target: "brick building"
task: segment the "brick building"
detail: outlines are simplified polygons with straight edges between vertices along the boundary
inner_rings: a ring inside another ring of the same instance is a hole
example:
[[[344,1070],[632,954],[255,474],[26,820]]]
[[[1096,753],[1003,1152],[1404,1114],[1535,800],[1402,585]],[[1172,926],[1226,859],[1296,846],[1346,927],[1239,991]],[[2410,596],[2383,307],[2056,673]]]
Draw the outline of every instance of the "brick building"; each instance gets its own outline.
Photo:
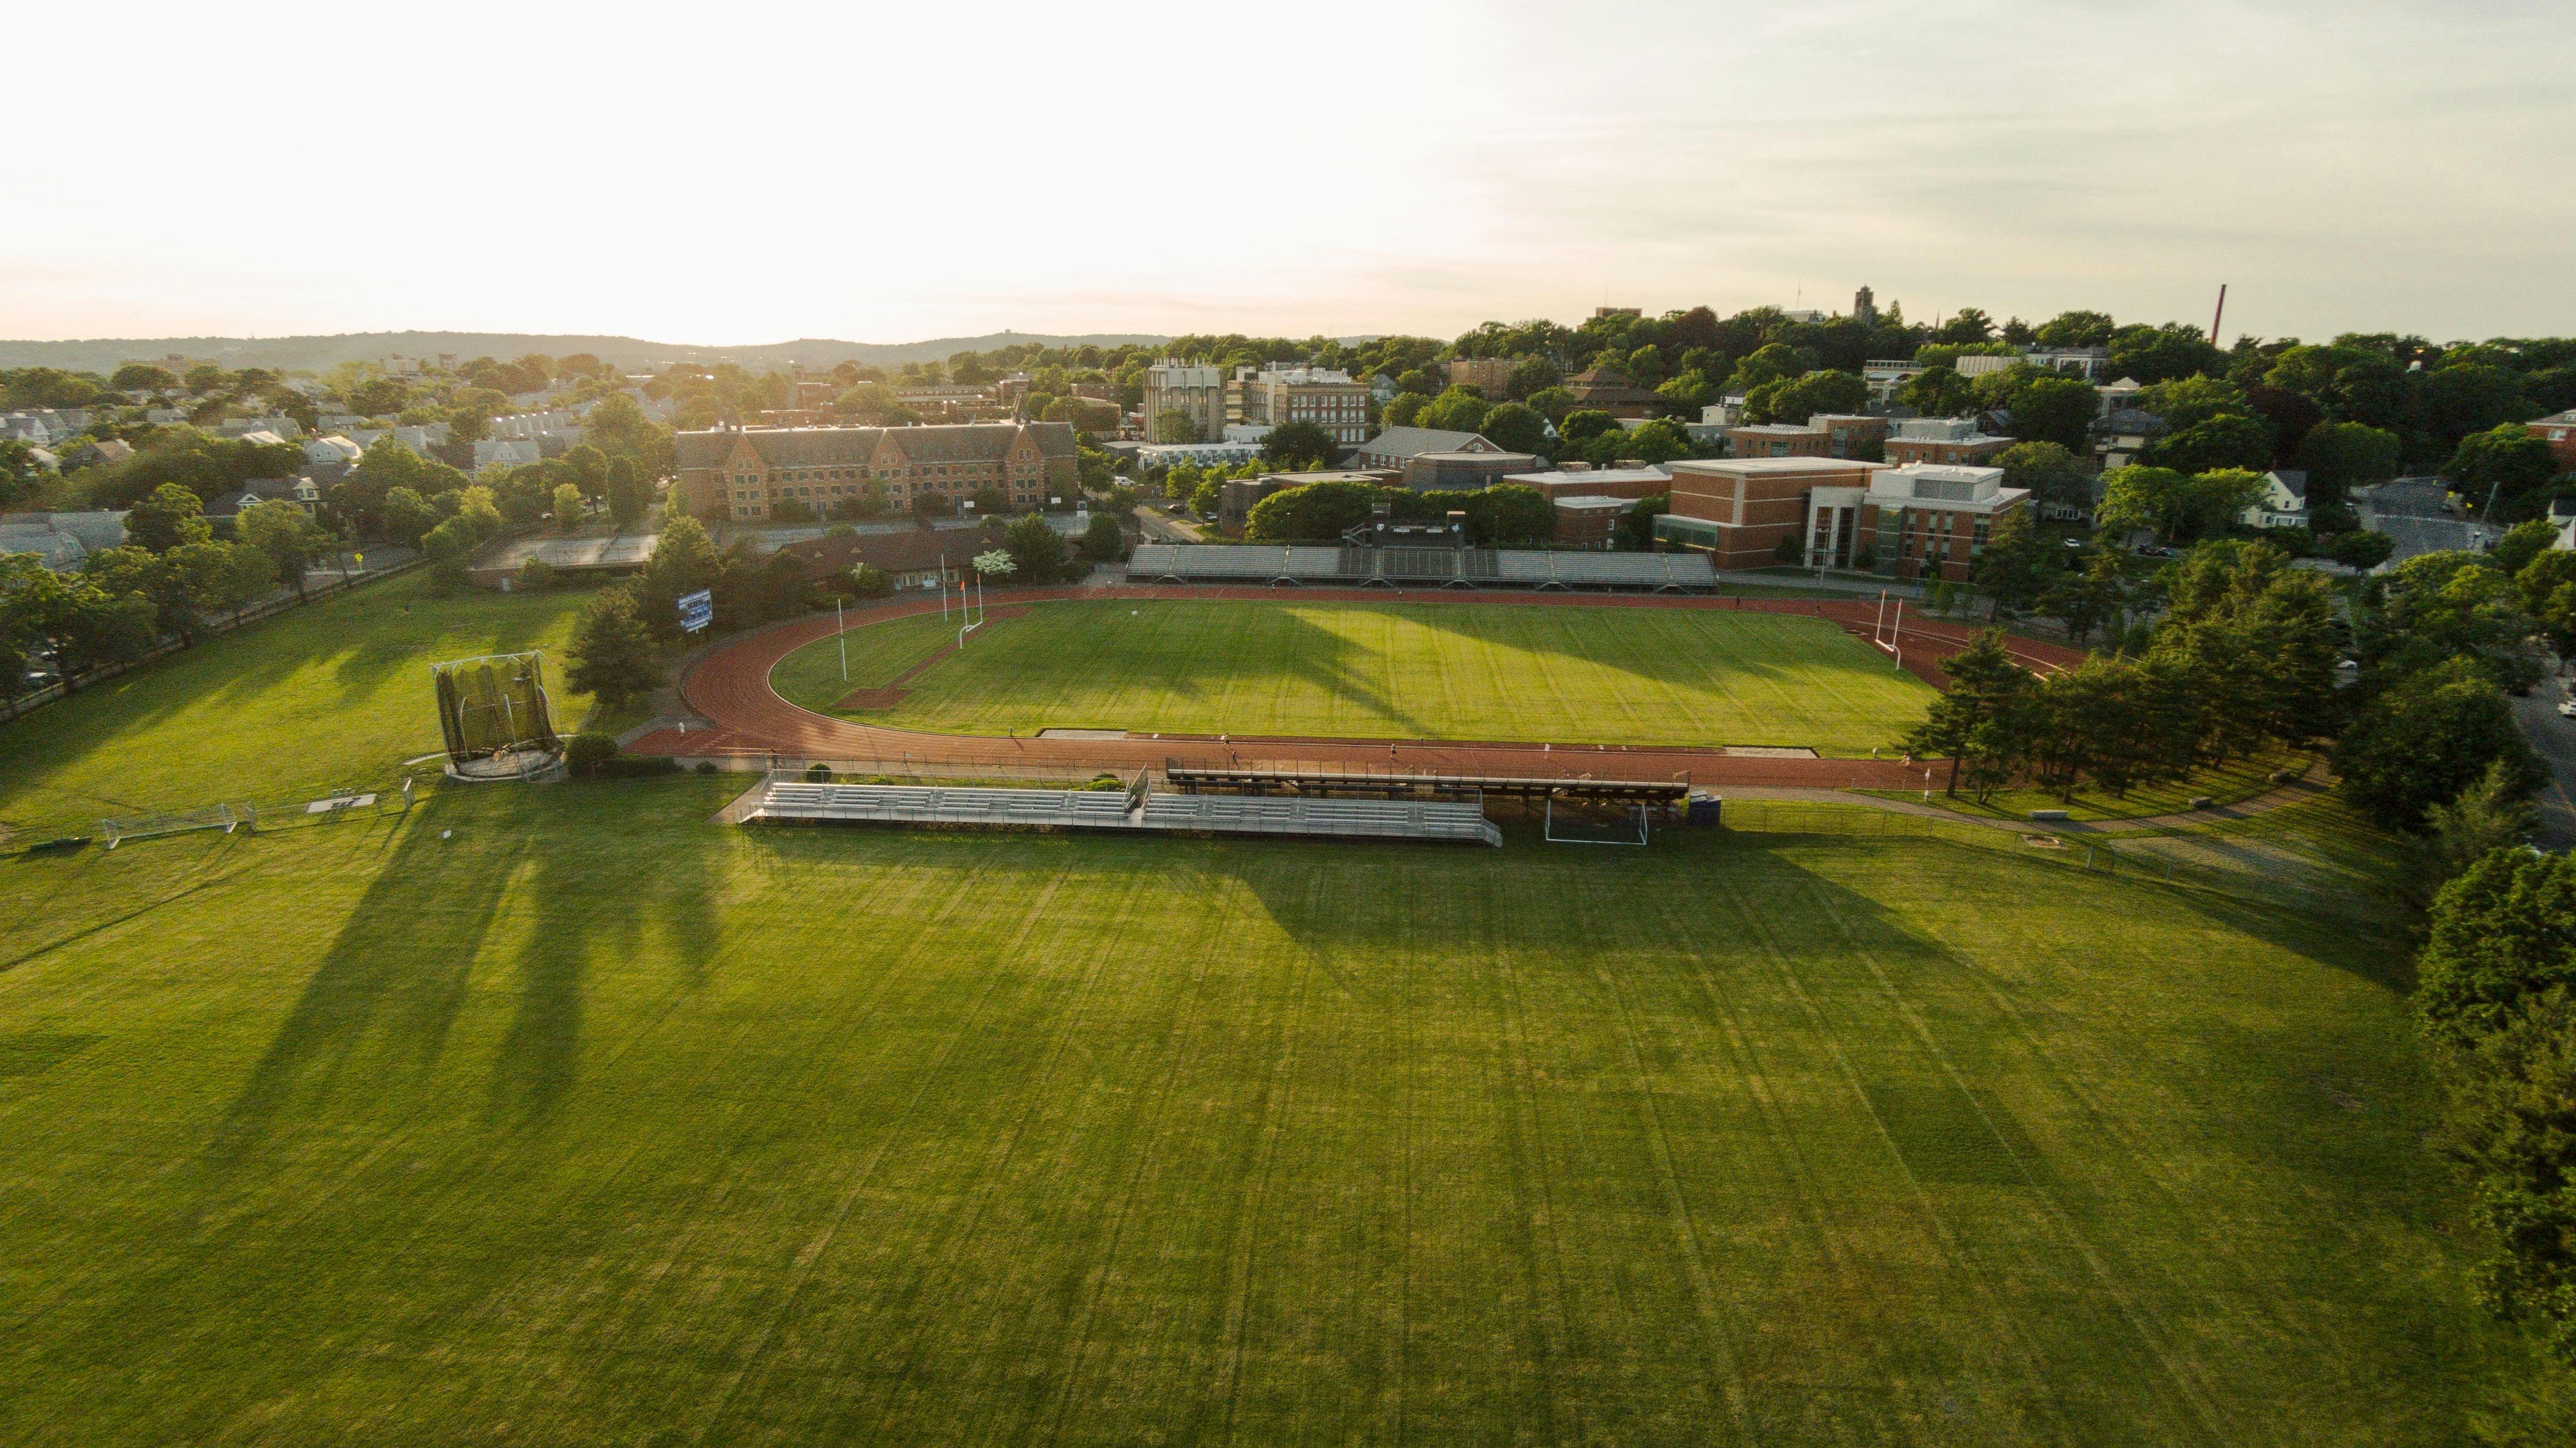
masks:
[[[1664,495],[1672,489],[1672,475],[1660,468],[1591,469],[1578,466],[1561,470],[1523,472],[1506,475],[1501,481],[1535,488],[1551,500],[1579,496],[1593,496],[1635,500]]]
[[[1656,520],[1654,535],[1659,543],[1708,552],[1719,568],[1751,568],[1798,561],[1801,536],[1808,522],[1808,494],[1820,488],[1867,488],[1870,476],[1885,465],[1809,455],[1673,461],[1669,466],[1671,511]]]
[[[2541,418],[2525,424],[2527,432],[2547,443],[2561,468],[2576,470],[2576,408]]]
[[[1996,520],[2028,504],[2029,490],[2003,487],[2000,468],[1927,464],[1871,467],[1863,483],[1817,486],[1807,493],[1804,562],[1809,567],[1863,568],[1904,580],[1968,581],[1974,559],[1988,541]]]
[[[1886,417],[1863,414],[1814,414],[1807,419],[1807,426],[1825,434],[1825,455],[1838,458],[1869,458],[1880,451],[1887,436],[1889,425]]]
[[[1555,520],[1553,540],[1560,547],[1589,551],[1608,551],[1613,547],[1619,522],[1635,505],[1634,500],[1600,495],[1571,495],[1551,499]]]
[[[1496,484],[1510,474],[1531,471],[1539,461],[1535,455],[1495,451],[1448,451],[1419,453],[1407,461],[1404,468],[1404,486],[1415,491],[1479,490]]]
[[[1355,445],[1368,439],[1370,426],[1367,414],[1369,387],[1336,370],[1305,367],[1242,368],[1224,387],[1225,423],[1265,428],[1303,421],[1322,427],[1340,444]]]
[[[1792,424],[1772,423],[1743,425],[1728,429],[1726,435],[1731,455],[1738,458],[1783,457],[1827,457],[1828,437],[1822,429]]]
[[[1067,423],[944,424],[914,427],[742,428],[680,433],[675,440],[679,495],[690,513],[717,520],[751,522],[768,519],[773,504],[793,499],[822,516],[868,495],[866,485],[875,482],[887,507],[905,509],[924,497],[953,501],[987,490],[1002,494],[1014,510],[1042,507],[1052,497],[1072,497],[1078,490],[1075,433]]]
[[[1499,401],[1504,398],[1510,373],[1518,364],[1515,360],[1502,358],[1456,358],[1445,365],[1448,384],[1475,387],[1486,398]]]
[[[1884,443],[1884,459],[1891,464],[1979,465],[2013,445],[2015,439],[1982,434],[1973,419],[1928,418],[1902,420]]]

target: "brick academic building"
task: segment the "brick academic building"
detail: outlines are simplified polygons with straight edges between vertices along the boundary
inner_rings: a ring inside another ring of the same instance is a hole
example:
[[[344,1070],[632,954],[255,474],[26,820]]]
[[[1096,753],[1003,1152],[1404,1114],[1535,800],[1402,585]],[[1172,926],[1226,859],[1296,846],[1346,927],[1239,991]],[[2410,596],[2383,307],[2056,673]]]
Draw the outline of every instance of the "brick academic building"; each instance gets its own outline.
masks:
[[[680,433],[675,440],[679,487],[686,511],[701,517],[746,522],[767,519],[775,503],[793,500],[827,517],[836,505],[865,496],[865,484],[876,483],[888,508],[907,509],[921,498],[964,499],[986,489],[1004,495],[1014,510],[1042,507],[1050,497],[1071,498],[1078,490],[1075,432],[1069,423],[979,423],[906,427],[732,428]]]
[[[1786,456],[1674,462],[1670,513],[1655,520],[1654,535],[1660,545],[1709,552],[1717,568],[1744,569],[1778,565],[1864,570],[1903,580],[1968,581],[1974,557],[1989,540],[1996,520],[2028,504],[2029,490],[2003,487],[1999,468],[1926,464],[1899,466],[1855,460]]]

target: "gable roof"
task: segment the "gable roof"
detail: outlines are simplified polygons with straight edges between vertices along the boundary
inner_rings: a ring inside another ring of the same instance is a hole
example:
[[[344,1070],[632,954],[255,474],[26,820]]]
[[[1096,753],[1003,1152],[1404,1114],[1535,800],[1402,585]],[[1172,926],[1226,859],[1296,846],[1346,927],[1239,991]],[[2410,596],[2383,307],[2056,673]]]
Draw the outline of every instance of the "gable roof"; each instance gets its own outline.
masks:
[[[1359,453],[1409,458],[1427,452],[1501,452],[1500,448],[1479,434],[1464,431],[1407,427],[1391,427],[1359,446]]]
[[[2278,485],[2292,497],[2304,501],[2307,490],[2308,476],[2304,470],[2276,470],[2269,471],[2267,478]]]
[[[976,529],[910,530],[888,533],[867,533],[802,540],[783,545],[779,551],[797,557],[809,576],[818,578],[846,571],[862,562],[894,575],[938,568],[943,560],[952,568],[962,568],[974,554],[998,545],[1002,530],[996,525]]]

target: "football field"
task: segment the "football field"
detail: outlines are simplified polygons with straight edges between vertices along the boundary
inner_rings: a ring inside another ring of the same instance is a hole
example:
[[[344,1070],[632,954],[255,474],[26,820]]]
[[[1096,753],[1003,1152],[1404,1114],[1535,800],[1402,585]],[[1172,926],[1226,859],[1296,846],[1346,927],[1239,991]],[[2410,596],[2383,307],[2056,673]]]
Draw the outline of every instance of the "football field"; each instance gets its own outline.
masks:
[[[783,659],[771,677],[780,695],[805,707],[900,728],[993,735],[1061,728],[1214,734],[1585,743],[1804,746],[1825,754],[1862,755],[1893,743],[1922,717],[1933,690],[1822,618],[1744,611],[1515,605],[1282,602],[1086,602],[1041,604],[984,625],[955,653],[956,624],[920,617],[864,625],[849,632],[850,678],[841,679],[839,643],[825,638]],[[836,706],[855,688],[889,685],[918,664],[893,706],[844,712]]]
[[[706,821],[740,781],[694,779],[441,793],[407,817],[252,836],[197,835],[0,865],[0,1441],[14,1445],[730,1443],[2436,1444],[2456,1442],[2464,1400],[2511,1356],[2471,1303],[2457,1246],[2465,1206],[2423,1137],[2432,1113],[2384,927],[1944,842],[1847,833],[1677,832],[1649,851],[1413,847],[742,829]]]

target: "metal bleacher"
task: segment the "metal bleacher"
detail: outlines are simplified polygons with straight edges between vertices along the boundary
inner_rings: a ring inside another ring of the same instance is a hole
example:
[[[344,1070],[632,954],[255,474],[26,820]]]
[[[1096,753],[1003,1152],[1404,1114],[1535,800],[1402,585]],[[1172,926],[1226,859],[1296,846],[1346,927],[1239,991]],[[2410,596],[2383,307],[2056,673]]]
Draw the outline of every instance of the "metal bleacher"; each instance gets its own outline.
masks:
[[[1679,592],[1709,589],[1718,581],[1707,556],[1699,553],[1616,553],[1416,547],[1141,544],[1125,566],[1130,581],[1170,583],[1207,582],[1334,583],[1383,586],[1518,587],[1547,591],[1580,588]]]
[[[975,787],[846,785],[783,779],[770,781],[745,821],[879,824],[959,828],[1060,829],[1410,840],[1501,845],[1502,837],[1476,804],[1463,802],[1250,797],[1226,795]]]

